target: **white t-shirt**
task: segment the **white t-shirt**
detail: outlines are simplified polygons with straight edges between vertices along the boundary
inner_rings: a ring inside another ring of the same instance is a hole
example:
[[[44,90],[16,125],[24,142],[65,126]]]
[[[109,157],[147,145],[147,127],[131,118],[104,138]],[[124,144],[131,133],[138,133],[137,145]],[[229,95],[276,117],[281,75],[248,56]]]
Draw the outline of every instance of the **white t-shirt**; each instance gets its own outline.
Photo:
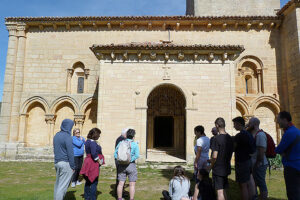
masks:
[[[262,131],[260,131],[256,136],[256,147],[262,147],[266,149],[267,149],[267,139],[266,134]],[[255,164],[257,159],[257,149],[256,152],[253,154],[252,159],[252,163]],[[262,164],[265,165],[269,164],[268,163],[266,156],[267,155],[264,155],[264,159]]]
[[[201,154],[201,158],[207,158],[208,160],[209,156],[210,143],[210,139],[207,136],[203,136],[197,139],[195,150],[196,149],[198,148],[196,147],[201,147],[202,149]]]

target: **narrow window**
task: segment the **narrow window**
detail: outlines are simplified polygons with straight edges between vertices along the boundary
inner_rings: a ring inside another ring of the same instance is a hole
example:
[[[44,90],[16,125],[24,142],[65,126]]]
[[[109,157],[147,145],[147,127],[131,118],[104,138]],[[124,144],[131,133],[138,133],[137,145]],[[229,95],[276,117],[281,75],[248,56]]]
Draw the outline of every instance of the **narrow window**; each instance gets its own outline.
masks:
[[[78,77],[78,82],[77,93],[84,93],[84,77]]]

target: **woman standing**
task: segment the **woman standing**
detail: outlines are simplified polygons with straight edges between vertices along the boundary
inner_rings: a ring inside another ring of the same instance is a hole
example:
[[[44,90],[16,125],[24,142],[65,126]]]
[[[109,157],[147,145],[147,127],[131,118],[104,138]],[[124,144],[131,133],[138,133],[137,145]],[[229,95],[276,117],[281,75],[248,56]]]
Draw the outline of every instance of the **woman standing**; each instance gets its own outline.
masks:
[[[90,200],[96,200],[96,194],[98,181],[99,173],[99,168],[103,163],[104,165],[104,158],[102,154],[102,151],[101,146],[98,145],[96,141],[100,138],[101,131],[97,128],[92,128],[89,132],[87,136],[87,140],[85,144],[86,158],[85,158],[83,166],[79,174],[83,174],[84,178],[86,181],[84,189],[84,198]]]
[[[206,169],[207,165],[207,160],[208,162],[209,158],[210,140],[206,135],[204,131],[204,127],[202,126],[198,126],[194,128],[194,132],[196,136],[197,140],[195,147],[195,151],[196,157],[194,162],[194,166],[195,172],[194,174],[196,179],[198,171],[198,170],[202,169]]]
[[[82,184],[78,179],[79,175],[82,165],[83,162],[84,148],[85,139],[81,136],[80,135],[80,129],[76,128],[73,131],[73,147],[74,155],[75,171],[72,178],[72,182],[71,187],[73,187],[73,189],[76,185],[80,185]]]
[[[189,200],[189,195],[188,195],[190,187],[190,183],[189,179],[185,176],[185,172],[184,168],[180,166],[176,166],[174,169],[174,175],[169,184],[169,192],[167,191],[163,191],[162,193],[164,197],[165,200]]]

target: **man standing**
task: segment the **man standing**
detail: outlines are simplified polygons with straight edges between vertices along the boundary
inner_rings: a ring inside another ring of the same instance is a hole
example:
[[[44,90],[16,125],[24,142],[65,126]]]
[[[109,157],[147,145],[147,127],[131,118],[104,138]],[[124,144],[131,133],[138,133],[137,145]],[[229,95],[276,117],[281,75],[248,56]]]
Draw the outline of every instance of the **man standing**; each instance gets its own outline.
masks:
[[[267,199],[268,195],[268,191],[265,178],[266,178],[266,172],[268,165],[268,161],[266,157],[267,141],[267,137],[263,130],[259,129],[260,124],[260,120],[254,117],[249,120],[248,129],[248,130],[252,135],[254,139],[255,137],[256,149],[256,150],[252,157],[253,171],[253,177],[257,188],[258,187],[260,191],[260,199],[264,200]]]
[[[241,192],[242,198],[242,200],[247,200],[251,199],[252,200],[254,196],[255,195],[253,186],[250,183],[252,170],[251,153],[252,155],[255,151],[255,143],[253,138],[251,134],[245,130],[245,120],[241,117],[237,117],[232,120],[234,124],[234,128],[238,131],[241,131],[234,137],[235,151],[235,164],[236,176],[236,180],[239,184]]]
[[[218,200],[223,200],[227,199],[225,189],[229,188],[228,187],[228,177],[231,173],[231,164],[230,164],[232,156],[233,150],[233,140],[231,136],[225,131],[225,120],[222,118],[217,118],[215,122],[215,125],[219,135],[216,136],[214,142],[213,140],[212,148],[213,154],[211,160],[211,166],[213,177],[213,185],[215,189],[217,192]]]
[[[54,200],[63,200],[64,197],[66,193],[72,177],[75,168],[74,159],[73,147],[72,142],[71,131],[74,125],[74,124],[73,120],[68,119],[64,119],[61,125],[61,131],[56,134],[53,139],[54,153],[55,162],[56,176],[56,181],[54,191]]]
[[[126,128],[122,130],[121,134],[117,139],[115,143],[115,148],[117,147],[120,142],[126,139],[126,135],[128,130],[130,129]],[[118,178],[118,164],[117,159],[115,159],[116,173],[116,180],[115,191],[117,194],[117,188],[119,183]]]
[[[212,135],[213,135],[210,139],[210,149],[212,150],[212,145],[215,139],[218,134],[218,132],[216,128],[217,127],[213,127],[211,131]],[[211,153],[211,158],[212,156],[212,152]]]
[[[277,121],[280,127],[284,129],[284,133],[280,143],[276,149],[276,153],[281,154],[283,158],[282,162],[284,166],[284,175],[286,186],[287,195],[289,200],[300,200],[300,130],[295,127],[292,123],[292,118],[289,112],[283,111],[278,114]]]

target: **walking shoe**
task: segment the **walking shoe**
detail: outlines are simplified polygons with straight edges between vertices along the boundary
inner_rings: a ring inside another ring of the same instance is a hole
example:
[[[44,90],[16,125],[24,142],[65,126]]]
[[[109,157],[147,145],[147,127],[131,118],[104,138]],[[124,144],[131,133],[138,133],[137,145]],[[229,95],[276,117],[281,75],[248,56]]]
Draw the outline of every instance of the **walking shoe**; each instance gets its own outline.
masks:
[[[81,185],[83,183],[79,181],[78,182],[77,180],[76,185]]]
[[[71,185],[72,188],[75,188],[76,184],[76,182],[72,182]]]

